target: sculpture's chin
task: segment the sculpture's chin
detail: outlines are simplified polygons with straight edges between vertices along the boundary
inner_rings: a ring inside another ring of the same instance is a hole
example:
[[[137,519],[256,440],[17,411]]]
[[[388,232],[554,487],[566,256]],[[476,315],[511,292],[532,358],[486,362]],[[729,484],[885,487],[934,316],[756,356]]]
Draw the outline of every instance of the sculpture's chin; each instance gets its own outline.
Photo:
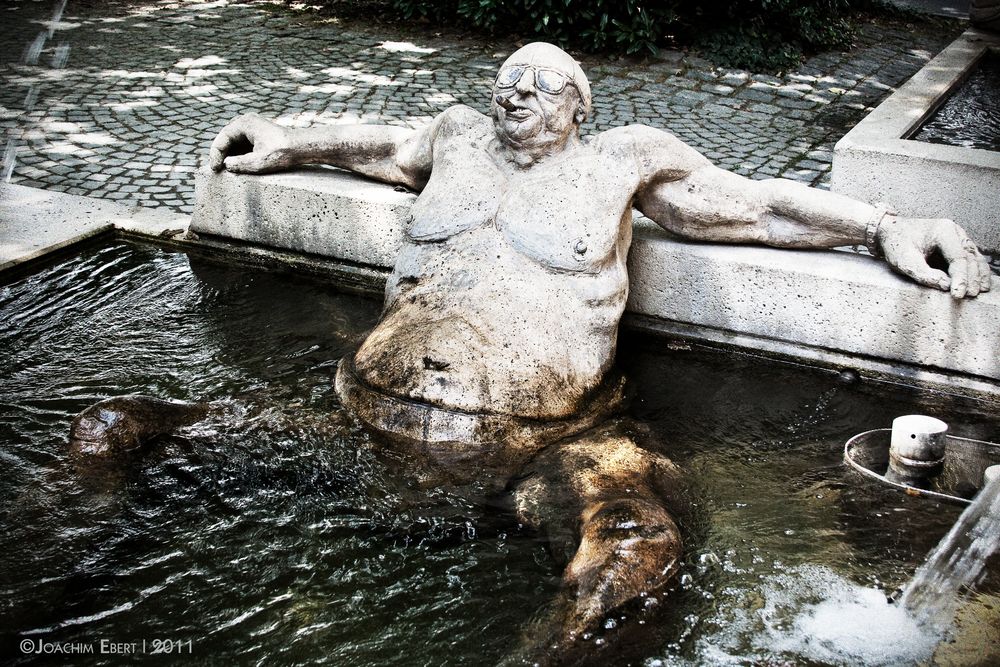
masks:
[[[540,131],[540,123],[532,122],[533,119],[526,119],[525,121],[517,122],[513,120],[504,121],[501,128],[501,136],[509,145],[522,146],[531,143],[534,138],[537,137]]]

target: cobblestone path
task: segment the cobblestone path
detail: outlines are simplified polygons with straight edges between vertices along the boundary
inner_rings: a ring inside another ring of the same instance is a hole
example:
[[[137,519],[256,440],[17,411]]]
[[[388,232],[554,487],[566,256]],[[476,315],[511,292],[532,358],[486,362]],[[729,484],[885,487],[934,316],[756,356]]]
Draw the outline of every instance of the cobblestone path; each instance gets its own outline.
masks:
[[[216,132],[237,113],[255,112],[289,125],[356,122],[420,126],[449,105],[461,102],[486,112],[495,69],[517,44],[487,44],[467,39],[431,37],[424,31],[347,28],[294,14],[278,5],[263,2],[122,0],[83,4],[69,0],[58,24],[50,22],[57,0],[8,0],[0,11],[0,124],[7,136],[8,154],[16,153],[11,182],[71,193],[191,211],[194,174]],[[581,60],[592,82],[595,114],[584,128],[585,134],[636,121],[670,130],[725,168],[755,178],[780,176],[826,187],[834,143],[869,110],[956,36],[958,24],[949,30],[867,25],[850,53],[820,55],[781,77],[715,68],[708,61],[670,51],[645,63],[587,56]]]

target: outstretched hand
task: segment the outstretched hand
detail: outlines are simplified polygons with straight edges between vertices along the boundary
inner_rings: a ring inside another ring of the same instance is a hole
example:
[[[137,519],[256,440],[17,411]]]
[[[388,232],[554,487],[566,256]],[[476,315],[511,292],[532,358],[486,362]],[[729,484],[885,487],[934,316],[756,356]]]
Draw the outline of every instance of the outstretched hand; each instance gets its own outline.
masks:
[[[895,269],[923,285],[950,292],[954,298],[973,297],[990,290],[992,277],[988,263],[962,228],[949,219],[910,219],[886,216],[879,227],[878,240],[886,261]],[[931,267],[927,260],[937,250],[947,263],[947,273]]]
[[[243,115],[233,120],[222,129],[211,145],[210,164],[213,171],[220,172],[224,168],[235,173],[261,174],[276,171],[294,166],[289,150],[290,144],[287,129],[263,118],[253,115]]]

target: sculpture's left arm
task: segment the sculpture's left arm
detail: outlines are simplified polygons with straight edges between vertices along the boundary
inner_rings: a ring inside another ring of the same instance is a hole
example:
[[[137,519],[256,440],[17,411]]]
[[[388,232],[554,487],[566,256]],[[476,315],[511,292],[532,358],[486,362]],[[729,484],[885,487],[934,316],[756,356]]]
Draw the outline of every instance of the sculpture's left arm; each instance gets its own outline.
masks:
[[[927,286],[950,291],[956,297],[975,296],[990,289],[991,273],[987,262],[961,227],[947,219],[900,218],[883,208],[875,207],[851,198],[784,179],[751,180],[716,167],[690,147],[669,134],[648,127],[631,127],[643,179],[634,203],[641,212],[670,231],[692,239],[723,242],[754,243],[793,248],[827,248],[861,244],[883,257],[894,269]],[[927,258],[939,251],[948,264],[948,273],[929,267]]]

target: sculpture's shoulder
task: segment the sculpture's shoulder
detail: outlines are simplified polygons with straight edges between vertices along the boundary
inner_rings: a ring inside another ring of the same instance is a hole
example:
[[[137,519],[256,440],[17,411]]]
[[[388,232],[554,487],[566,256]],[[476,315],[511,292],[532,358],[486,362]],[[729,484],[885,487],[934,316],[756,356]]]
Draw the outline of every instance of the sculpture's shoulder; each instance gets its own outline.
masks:
[[[635,142],[627,127],[617,127],[599,133],[589,138],[587,142],[592,149],[600,155],[632,158],[635,153]]]
[[[654,180],[658,181],[682,178],[709,162],[700,153],[668,131],[640,124],[612,128],[594,137],[593,144],[600,153],[634,161],[644,181]]]
[[[459,104],[448,108],[438,117],[438,134],[447,137],[452,137],[457,135],[466,136],[475,136],[481,134],[485,131],[491,131],[492,123],[487,116],[469,106]]]
[[[606,152],[611,151],[629,151],[637,154],[651,147],[658,148],[667,147],[673,145],[688,146],[669,131],[640,124],[616,127],[600,133],[594,137],[593,143],[598,149]]]

